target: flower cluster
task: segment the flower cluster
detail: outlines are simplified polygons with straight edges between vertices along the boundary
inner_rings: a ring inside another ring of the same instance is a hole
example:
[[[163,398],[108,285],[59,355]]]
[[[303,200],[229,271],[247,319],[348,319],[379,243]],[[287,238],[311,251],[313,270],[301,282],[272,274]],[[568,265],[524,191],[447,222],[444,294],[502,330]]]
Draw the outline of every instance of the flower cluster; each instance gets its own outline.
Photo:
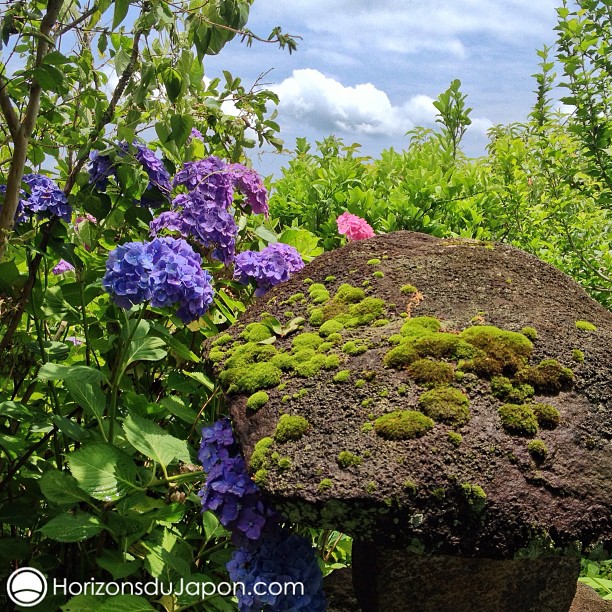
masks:
[[[245,196],[245,200],[254,214],[263,214],[268,219],[268,194],[258,174],[253,170],[239,164],[233,164],[229,166],[233,182],[235,187]]]
[[[179,194],[173,201],[174,210],[163,212],[150,223],[150,232],[154,237],[163,229],[177,232],[185,238],[191,237],[205,248],[212,249],[211,256],[227,265],[231,264],[235,255],[235,246],[238,228],[233,216],[227,210],[221,209],[214,200],[206,199],[199,190],[194,190],[186,194]]]
[[[272,243],[259,252],[247,250],[237,255],[235,263],[234,278],[245,285],[250,281],[257,282],[256,296],[261,296],[273,286],[285,281],[295,272],[303,268],[304,264],[299,253],[294,247],[281,243]]]
[[[229,419],[223,419],[203,429],[201,447],[198,456],[207,474],[206,485],[200,493],[204,510],[213,510],[222,524],[232,531],[234,543],[239,545],[227,566],[231,580],[245,584],[245,591],[237,593],[239,608],[242,612],[303,610],[318,612],[325,610],[325,601],[322,589],[322,576],[310,542],[280,525],[284,518],[267,505],[258,487],[251,481],[244,461],[235,442]],[[303,583],[304,592],[258,595],[253,588],[256,582],[267,584],[274,583]]]
[[[92,150],[89,154],[90,163],[88,167],[89,181],[98,191],[105,192],[108,185],[110,176],[117,176],[116,169],[110,157],[106,155],[101,155],[97,150]]]
[[[18,203],[16,221],[21,222],[35,214],[40,217],[48,217],[57,216],[67,222],[71,220],[72,209],[68,202],[68,198],[52,179],[44,175],[38,174],[27,174],[22,177],[22,182],[28,186],[30,191],[29,196],[25,191],[20,190],[21,197]],[[0,185],[0,194],[6,193],[6,185]]]
[[[111,252],[107,261],[105,275],[102,280],[102,286],[113,298],[116,304],[126,309],[149,300],[152,307],[164,307],[179,303],[177,314],[184,323],[188,323],[196,319],[207,311],[213,300],[213,292],[210,273],[201,268],[201,257],[183,240],[167,237],[155,239],[149,242],[132,242],[121,245]]]
[[[76,271],[73,265],[63,259],[61,259],[52,270],[52,273],[55,275],[65,274],[63,273],[69,272]]]
[[[193,162],[186,162],[180,171],[175,175],[174,186],[185,186],[189,192],[197,192],[200,200],[210,201],[216,203],[217,207],[224,210],[230,209],[233,198],[233,187],[231,177],[226,164],[219,158],[212,156]]]
[[[347,236],[348,240],[360,240],[370,238],[374,236],[374,231],[367,221],[359,217],[348,212],[345,212],[336,219],[339,233]]]

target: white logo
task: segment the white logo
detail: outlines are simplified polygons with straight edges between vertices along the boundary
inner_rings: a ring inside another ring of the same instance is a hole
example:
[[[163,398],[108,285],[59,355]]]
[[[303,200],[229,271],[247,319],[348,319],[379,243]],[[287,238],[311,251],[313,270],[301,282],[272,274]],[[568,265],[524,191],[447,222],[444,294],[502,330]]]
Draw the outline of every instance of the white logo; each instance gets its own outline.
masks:
[[[47,582],[45,577],[39,570],[29,567],[23,567],[13,572],[8,579],[7,588],[7,593],[9,597],[14,603],[23,607],[33,607],[42,601],[45,597],[47,593]]]

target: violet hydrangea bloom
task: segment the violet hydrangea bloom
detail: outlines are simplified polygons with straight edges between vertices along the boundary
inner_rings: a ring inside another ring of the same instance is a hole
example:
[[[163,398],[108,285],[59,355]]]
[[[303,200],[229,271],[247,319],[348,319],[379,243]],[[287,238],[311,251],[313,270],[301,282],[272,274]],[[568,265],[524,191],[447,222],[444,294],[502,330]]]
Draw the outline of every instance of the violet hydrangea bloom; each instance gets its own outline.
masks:
[[[293,273],[303,268],[304,264],[298,251],[292,246],[281,243],[272,243],[259,252],[247,250],[237,255],[235,263],[234,278],[244,285],[253,280],[258,284],[254,295],[260,296],[272,287],[289,279]]]
[[[167,200],[172,189],[170,181],[170,175],[161,161],[156,157],[154,152],[146,147],[146,146],[135,141],[133,145],[136,149],[135,157],[140,163],[149,177],[149,181],[148,190],[156,188]],[[143,197],[141,203],[145,205],[157,205],[157,203],[149,198]]]
[[[34,213],[40,216],[57,216],[69,223],[72,213],[72,209],[68,202],[68,198],[55,182],[46,176],[38,174],[27,174],[23,176],[22,180],[30,189],[30,194],[24,202],[26,213]]]
[[[325,601],[322,589],[322,575],[311,544],[308,540],[282,527],[283,517],[266,503],[259,488],[249,477],[245,462],[234,439],[230,421],[226,418],[203,430],[201,447],[198,455],[207,474],[206,484],[200,493],[204,510],[211,510],[217,515],[221,523],[231,531],[234,543],[239,546],[226,566],[233,581],[244,584],[245,590],[237,593],[239,609],[244,612],[304,610],[310,612],[322,612],[325,608]],[[265,594],[266,588],[257,588],[261,595],[255,594],[254,583],[268,584],[273,583],[295,582],[304,584],[303,592],[289,590],[279,595]]]
[[[71,272],[75,270],[74,266],[68,262],[63,259],[61,259],[52,270],[53,275],[58,275],[63,274],[67,272]]]
[[[233,179],[235,187],[245,196],[246,203],[250,206],[251,210],[254,214],[264,214],[265,218],[268,218],[268,193],[260,177],[255,171],[240,164],[231,164],[230,169]]]
[[[89,154],[90,161],[88,166],[89,182],[94,185],[97,190],[102,192],[106,191],[109,181],[110,176],[117,176],[116,169],[109,155],[102,155],[96,150],[91,150]]]
[[[359,217],[348,212],[345,212],[336,219],[338,227],[338,232],[347,236],[348,240],[358,240],[370,238],[374,236],[374,231],[367,221]]]
[[[235,254],[235,244],[238,231],[238,227],[233,216],[227,210],[220,208],[216,202],[205,198],[199,190],[194,190],[187,194],[179,194],[173,201],[173,210],[162,213],[150,223],[150,232],[154,237],[164,229],[178,232],[185,238],[192,237],[200,244],[211,251],[211,256],[227,265],[233,262]]]
[[[233,185],[227,164],[215,156],[211,156],[207,158],[192,162],[186,162],[180,171],[174,177],[174,186],[185,186],[190,192],[197,191],[200,200],[208,200],[216,203],[218,207],[227,210],[231,208],[233,197]]]
[[[186,324],[196,319],[207,311],[213,300],[213,291],[209,272],[201,268],[201,257],[183,240],[166,237],[154,239],[150,242],[132,242],[123,244],[110,252],[102,285],[119,307],[126,308],[148,301],[154,307],[165,307],[178,304],[177,315]]]

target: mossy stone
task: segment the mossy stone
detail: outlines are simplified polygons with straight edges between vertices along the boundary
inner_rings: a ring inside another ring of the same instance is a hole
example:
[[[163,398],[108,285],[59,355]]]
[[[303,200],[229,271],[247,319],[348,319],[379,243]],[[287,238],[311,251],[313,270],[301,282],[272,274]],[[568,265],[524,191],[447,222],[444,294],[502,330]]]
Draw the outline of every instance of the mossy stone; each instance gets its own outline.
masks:
[[[533,458],[538,461],[542,461],[547,457],[548,451],[546,444],[541,440],[537,439],[529,442],[527,446],[528,451]]]
[[[362,288],[354,287],[347,283],[342,283],[334,296],[334,301],[347,304],[352,304],[362,301],[366,296],[365,292]]]
[[[424,335],[415,339],[413,343],[413,347],[421,356],[426,357],[455,359],[470,358],[474,356],[478,349],[460,338],[457,334],[439,332]]]
[[[579,363],[583,363],[585,358],[584,352],[578,349],[573,349],[572,352],[572,356],[573,360]]]
[[[319,334],[324,337],[326,337],[333,333],[339,333],[344,329],[344,325],[340,322],[336,320],[332,319],[325,322],[320,326],[319,330]]]
[[[309,321],[310,325],[314,327],[318,327],[322,325],[325,320],[324,316],[323,309],[319,308],[315,308],[310,312]]]
[[[461,445],[463,439],[462,435],[454,431],[449,431],[447,435],[448,440],[453,446],[458,447]]]
[[[474,511],[481,512],[485,507],[487,495],[481,486],[468,483],[462,483],[460,486],[463,496]]]
[[[219,336],[212,342],[211,346],[224,346],[232,342],[233,341],[233,337],[228,333],[224,333]]]
[[[293,371],[299,376],[303,378],[309,378],[317,374],[323,367],[326,361],[325,355],[319,354],[315,354],[313,357],[306,361],[298,362],[294,363]]]
[[[441,386],[426,392],[421,395],[419,399],[419,407],[424,413],[435,421],[445,423],[459,427],[468,422],[470,418],[469,403],[469,398],[459,390],[452,387],[445,386]]]
[[[427,433],[434,425],[434,421],[422,413],[414,410],[399,410],[384,415],[376,419],[374,423],[374,428],[377,434],[386,439],[391,440],[404,440],[419,437]]]
[[[247,369],[241,370],[239,375],[233,382],[239,391],[243,393],[253,393],[258,390],[271,388],[276,386],[281,382],[282,373],[280,369],[269,363],[255,363]]]
[[[337,461],[338,465],[342,468],[347,468],[353,466],[357,466],[361,464],[363,460],[360,456],[354,454],[348,451],[341,451],[337,457]]]
[[[331,354],[326,356],[323,364],[323,368],[328,370],[333,369],[337,369],[340,365],[341,361],[339,355],[335,354]]]
[[[247,325],[240,335],[240,337],[250,342],[260,342],[268,339],[273,336],[273,332],[265,325],[261,323],[254,322]]]
[[[399,369],[409,365],[410,364],[419,359],[419,355],[413,347],[407,343],[403,342],[386,353],[383,359],[384,365],[391,368]]]
[[[400,292],[404,295],[410,295],[416,293],[417,293],[418,289],[414,286],[409,284],[405,285],[404,285],[400,288]]]
[[[521,328],[521,333],[527,337],[527,338],[533,342],[537,339],[537,331],[534,327],[528,326]]]
[[[500,417],[503,428],[509,433],[523,435],[534,435],[538,429],[538,422],[536,416],[531,408],[525,405],[513,404],[504,404],[497,410]]]
[[[293,339],[292,343],[292,347],[295,351],[302,349],[311,349],[315,350],[325,341],[320,337],[318,333],[312,332],[305,332],[298,335]]]
[[[270,448],[274,443],[274,439],[270,437],[264,437],[256,443],[255,447],[250,459],[249,466],[252,472],[265,467],[267,463],[268,454],[271,452]]]
[[[363,300],[356,304],[349,306],[348,314],[350,315],[350,327],[354,327],[368,324],[379,318],[384,312],[385,303],[382,299],[371,297],[366,297]]]
[[[334,484],[332,480],[328,478],[321,480],[318,486],[318,490],[319,492],[323,492],[332,488],[333,488]]]
[[[422,317],[409,318],[402,326],[400,330],[400,334],[405,337],[417,337],[429,334],[430,333],[439,331],[441,324],[439,320],[435,317],[421,316]]]
[[[354,356],[359,355],[367,351],[368,348],[367,345],[358,340],[356,341],[349,341],[344,344],[342,348],[343,352],[349,355]]]
[[[536,366],[529,366],[522,369],[517,373],[515,379],[519,382],[530,384],[539,392],[544,393],[557,393],[563,390],[569,389],[573,384],[574,376],[572,370],[562,365],[555,359],[547,359],[542,361]]]
[[[518,383],[514,384],[511,380],[503,376],[496,376],[491,379],[491,391],[494,396],[507,403],[523,403],[533,396],[535,391],[533,387],[526,383]]]
[[[454,368],[450,363],[439,361],[435,361],[428,359],[418,359],[408,366],[407,373],[410,378],[419,384],[426,386],[434,386],[451,383],[454,379]]]
[[[310,426],[308,421],[303,417],[296,415],[282,414],[277,425],[274,437],[275,440],[280,443],[284,443],[291,440],[298,440],[304,435]]]
[[[342,383],[347,382],[350,376],[350,370],[341,370],[332,379],[334,383]]]
[[[596,331],[597,327],[592,323],[588,321],[583,320],[579,320],[575,322],[575,324],[576,328],[583,331]]]
[[[270,360],[270,363],[276,367],[283,371],[289,371],[292,369],[294,362],[293,356],[285,352],[275,354]]]

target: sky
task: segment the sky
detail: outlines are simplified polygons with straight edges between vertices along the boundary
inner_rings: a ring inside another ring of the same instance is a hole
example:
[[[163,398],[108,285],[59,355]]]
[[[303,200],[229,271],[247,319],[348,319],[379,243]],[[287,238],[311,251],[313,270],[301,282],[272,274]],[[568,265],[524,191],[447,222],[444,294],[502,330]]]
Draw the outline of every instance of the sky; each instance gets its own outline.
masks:
[[[280,25],[284,31],[301,37],[297,51],[291,54],[274,45],[256,42],[249,48],[237,38],[226,46],[219,55],[205,58],[206,77],[214,78],[227,69],[249,87],[262,74],[268,72],[263,82],[280,97],[278,121],[286,148],[294,149],[296,137],[305,137],[312,143],[334,133],[348,144],[361,143],[363,153],[376,157],[382,150],[393,147],[398,151],[408,146],[406,132],[416,126],[435,127],[435,112],[432,101],[447,88],[453,79],[459,79],[471,110],[472,123],[463,139],[464,151],[471,156],[484,155],[487,142],[486,131],[493,125],[524,121],[533,106],[535,81],[531,75],[538,71],[537,49],[553,44],[555,38],[556,10],[562,0],[262,0],[254,0],[247,28],[266,38],[274,26]],[[252,154],[254,167],[264,174],[280,174],[279,169],[290,157],[269,153]]]

